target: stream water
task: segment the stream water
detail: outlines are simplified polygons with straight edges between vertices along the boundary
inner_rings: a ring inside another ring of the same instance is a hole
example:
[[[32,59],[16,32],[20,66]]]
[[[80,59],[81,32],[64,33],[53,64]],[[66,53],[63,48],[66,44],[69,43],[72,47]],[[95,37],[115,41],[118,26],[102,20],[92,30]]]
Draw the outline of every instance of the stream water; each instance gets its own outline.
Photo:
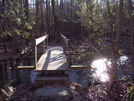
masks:
[[[95,80],[98,81],[98,80],[102,82],[105,82],[109,80],[109,75],[108,73],[109,69],[107,68],[105,63],[108,63],[106,64],[110,67],[108,68],[111,68],[111,62],[104,58],[105,59],[98,59],[93,61],[91,66],[93,69],[92,68],[93,75]],[[128,55],[122,55],[124,56],[119,56],[121,57],[117,59],[117,67],[118,75],[118,79],[123,79],[127,78],[132,79],[134,78],[134,67],[131,63],[131,57]]]
[[[9,67],[12,67],[14,63],[15,64],[17,60],[13,60],[4,64],[0,65],[0,86],[4,85],[5,84],[11,82],[13,82],[13,86],[14,84],[15,86],[20,84],[29,83],[34,83],[34,80],[37,74],[39,74],[39,72],[35,72],[32,70],[9,70]],[[117,62],[118,66],[119,74],[119,78],[123,78],[122,77],[127,75],[128,76],[133,76],[134,72],[134,70],[133,66],[129,64],[130,60],[130,57],[126,56],[123,56],[119,58]],[[72,82],[76,82],[83,85],[88,85],[89,81],[88,74],[89,71],[85,70],[74,70],[66,72],[70,77],[70,81]],[[19,64],[21,65],[26,65],[30,66],[31,64],[31,67],[34,63],[34,61],[32,60],[26,59]],[[100,70],[106,69],[105,66],[101,66],[100,62],[99,64],[98,62],[102,61],[100,60],[96,63],[98,66],[99,67],[95,66],[97,67],[96,70],[97,70],[98,67],[98,72],[100,73]],[[103,74],[103,77],[107,77],[105,76],[107,75]],[[98,73],[97,76],[95,74],[96,78],[99,75]],[[102,78],[102,80],[106,79],[107,78]],[[102,71],[101,71],[101,73],[105,73]]]
[[[36,72],[32,70],[9,70],[9,66],[10,67],[14,66],[12,65],[15,64],[17,60],[12,60],[11,62],[7,62],[7,64],[5,60],[5,64],[0,65],[0,82],[1,86],[2,86],[7,83],[12,82],[13,82],[12,85],[15,86],[20,85],[18,84],[34,83],[34,80],[37,74],[41,73],[40,72]],[[88,76],[86,74],[87,71],[75,70],[71,70],[73,71],[67,71],[66,74],[69,74],[70,78],[70,82],[76,82],[83,85],[87,85],[88,83]],[[30,66],[34,65],[34,61],[32,60],[26,59],[19,64],[21,67],[22,65],[24,66],[28,66],[26,65]]]
[[[14,85],[17,85],[25,83],[33,83],[34,81],[34,79],[38,73],[39,72],[35,72],[32,70],[9,70],[9,66],[10,67],[14,66],[12,65],[15,64],[17,60],[11,60],[11,61],[6,63],[6,62],[5,60],[5,64],[0,65],[0,84],[3,85],[10,82],[13,82]],[[33,65],[34,61],[33,63],[33,60],[26,59],[19,64],[21,65],[30,65],[28,66]]]

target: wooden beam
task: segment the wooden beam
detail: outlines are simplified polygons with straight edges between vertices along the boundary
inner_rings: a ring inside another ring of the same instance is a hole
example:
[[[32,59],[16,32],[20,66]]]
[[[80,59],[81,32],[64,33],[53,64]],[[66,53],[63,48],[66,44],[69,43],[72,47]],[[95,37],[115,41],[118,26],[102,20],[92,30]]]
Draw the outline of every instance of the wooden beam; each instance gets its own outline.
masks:
[[[17,68],[8,68],[11,70],[32,70],[36,67],[32,66],[17,66]]]
[[[70,68],[72,70],[77,70],[81,69],[82,70],[88,69],[90,68],[86,65],[71,65]]]
[[[68,66],[70,67],[71,62],[70,51],[70,44],[69,46],[70,42],[68,40]]]
[[[34,63],[36,69],[37,59],[37,46],[35,44],[34,53]]]
[[[61,84],[65,83],[66,84],[70,84],[70,79],[68,74],[64,74],[60,75],[54,74],[50,75],[48,74],[44,75],[40,75],[38,74],[34,80],[34,87],[35,89],[41,87],[45,85],[52,84]]]

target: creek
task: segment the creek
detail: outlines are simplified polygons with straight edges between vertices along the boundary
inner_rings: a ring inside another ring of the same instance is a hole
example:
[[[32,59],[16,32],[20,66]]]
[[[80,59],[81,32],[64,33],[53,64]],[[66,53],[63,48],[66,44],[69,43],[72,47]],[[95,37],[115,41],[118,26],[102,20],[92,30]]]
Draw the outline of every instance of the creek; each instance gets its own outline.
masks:
[[[32,70],[9,70],[9,68],[13,66],[15,63],[16,65],[17,60],[11,60],[10,62],[6,61],[1,61],[5,63],[1,65],[0,66],[0,82],[1,86],[2,86],[8,83],[13,82],[12,85],[15,86],[22,84],[30,83],[34,83],[34,80],[37,74],[41,73],[40,72],[36,72]],[[86,75],[87,73],[87,71],[83,70],[84,71],[78,70],[71,70],[73,71],[68,71],[64,73],[69,74],[70,80],[70,82],[75,82],[79,83],[83,85],[87,85],[88,83],[88,76]],[[28,66],[26,65],[30,66],[34,65],[34,61],[29,59],[26,59],[24,60],[18,65],[23,66]]]
[[[118,79],[122,80],[125,79],[133,79],[134,77],[134,67],[131,63],[131,56],[127,55],[122,55],[124,56],[120,56],[117,60],[117,67],[118,75]],[[110,67],[108,68],[111,68],[111,63],[110,61],[106,61],[108,60],[104,58],[102,59],[98,59],[93,61],[91,66],[92,66],[93,69],[92,70],[94,79],[97,81],[105,82],[109,80],[109,76],[108,72],[109,70],[107,68],[105,63],[108,63],[106,64]]]
[[[39,72],[35,72],[32,70],[9,70],[9,67],[11,67],[18,61],[16,60],[10,60],[10,62],[4,61],[5,63],[1,65],[0,66],[0,84],[3,85],[7,83],[13,82],[13,86],[14,84],[15,86],[20,84],[27,83],[33,83],[34,81],[34,79],[38,73]],[[30,65],[28,66],[33,65],[34,61],[32,60],[27,59],[23,60],[20,64],[21,65]]]
[[[0,65],[0,82],[1,86],[7,83],[13,82],[13,85],[18,86],[16,85],[30,83],[34,83],[34,80],[37,74],[41,73],[40,72],[36,72],[32,70],[9,70],[9,67],[11,67],[18,61],[16,60],[11,60],[11,61],[4,64]],[[134,70],[133,66],[129,64],[130,62],[130,56],[122,56],[118,59],[117,64],[118,64],[119,78],[120,79],[124,77],[133,77],[134,75]],[[88,85],[89,81],[88,74],[89,71],[85,70],[70,70],[72,71],[68,71],[65,73],[69,74],[70,78],[70,82],[76,82],[83,85]],[[95,64],[98,64],[98,68],[96,65],[95,69],[96,67],[96,72],[94,73],[97,73],[97,69],[100,74],[100,71],[103,75],[103,77],[106,77],[106,78],[102,78],[102,80],[107,79],[106,75],[107,76],[108,75],[104,72],[99,70],[104,70],[106,69],[105,66],[101,66],[100,62],[99,64],[98,62],[102,61],[100,60]],[[34,61],[29,59],[27,59],[23,60],[20,64],[20,65],[24,65],[27,66],[25,65],[32,66],[34,63]],[[95,74],[94,76],[96,77],[100,77],[99,74]]]

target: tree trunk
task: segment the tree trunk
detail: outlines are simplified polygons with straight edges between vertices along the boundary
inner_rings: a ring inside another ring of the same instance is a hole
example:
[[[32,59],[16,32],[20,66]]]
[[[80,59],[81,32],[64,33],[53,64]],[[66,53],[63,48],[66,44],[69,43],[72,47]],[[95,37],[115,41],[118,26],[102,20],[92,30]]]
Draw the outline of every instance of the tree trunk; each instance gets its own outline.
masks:
[[[18,41],[18,37],[16,36],[15,35],[13,39],[14,41],[13,40],[14,46],[14,53],[19,53],[20,51],[20,49]]]
[[[120,41],[122,31],[122,27],[123,15],[123,0],[120,0],[119,10],[118,19],[117,31],[116,36],[114,42],[114,47],[115,59],[117,59],[118,55],[118,53]]]
[[[45,31],[44,20],[44,11],[43,13],[44,9],[44,0],[40,0],[42,1],[40,5],[41,9],[41,29],[40,30],[41,36],[43,36]]]
[[[3,48],[4,46],[4,52],[8,53],[7,52],[6,41],[5,37],[3,38],[4,44]],[[3,16],[2,19],[3,19],[2,22],[2,32],[5,32],[5,28],[4,25],[5,27],[4,20],[5,20]],[[2,0],[2,7],[5,8],[5,0]],[[4,11],[5,11],[3,8],[2,13],[4,16]]]
[[[39,0],[36,0],[36,11],[35,15],[36,19],[36,27],[35,38],[37,38],[39,34]]]
[[[133,26],[133,22],[132,9],[133,11],[132,5],[132,1],[130,0],[128,0],[128,10],[130,18],[130,35],[131,33],[130,42],[130,49],[132,60],[133,65],[134,63],[134,57],[133,46],[134,36],[133,33],[134,35],[133,30],[134,32]]]
[[[118,53],[119,49],[120,41],[122,30],[122,26],[123,12],[123,0],[120,0],[119,8],[118,21],[117,32],[116,37],[114,41],[114,51],[113,49],[114,53],[114,59],[112,60],[112,64],[111,71],[115,74],[111,74],[110,76],[110,80],[108,84],[108,91],[109,95],[113,96],[115,95],[111,95],[111,92],[113,91],[112,87],[113,89],[114,80],[116,80],[116,85],[117,89],[116,90],[117,96],[119,97],[120,89],[121,91],[120,86],[118,80],[118,73],[117,66],[116,62],[119,55]],[[118,98],[116,98],[118,99],[120,98]]]

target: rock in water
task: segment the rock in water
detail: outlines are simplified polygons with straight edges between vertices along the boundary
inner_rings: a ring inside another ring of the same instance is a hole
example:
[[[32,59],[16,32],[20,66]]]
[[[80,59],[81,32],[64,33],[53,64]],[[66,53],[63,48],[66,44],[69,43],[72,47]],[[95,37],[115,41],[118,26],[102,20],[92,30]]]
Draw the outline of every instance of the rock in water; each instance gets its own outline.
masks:
[[[83,94],[90,92],[89,91],[89,87],[81,85],[82,84],[76,84],[75,87],[75,89],[78,93]]]
[[[65,87],[57,87],[53,88],[43,87],[45,88],[40,88],[36,90],[33,96],[33,97],[32,101],[70,101],[73,97],[71,92],[69,88]]]

